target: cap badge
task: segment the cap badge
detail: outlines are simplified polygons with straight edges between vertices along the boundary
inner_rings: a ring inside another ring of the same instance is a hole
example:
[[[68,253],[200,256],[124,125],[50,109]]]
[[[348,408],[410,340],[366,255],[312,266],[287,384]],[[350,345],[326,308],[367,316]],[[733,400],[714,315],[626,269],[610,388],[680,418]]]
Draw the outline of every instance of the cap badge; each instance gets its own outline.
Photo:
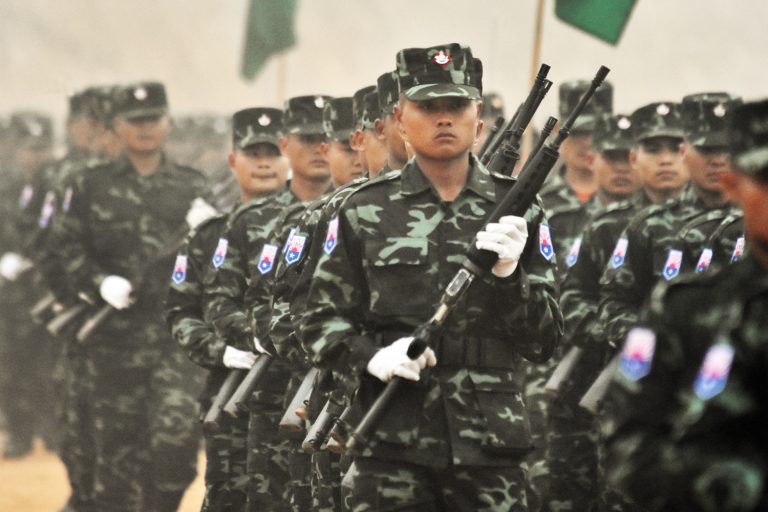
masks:
[[[452,60],[451,56],[446,54],[443,50],[440,50],[432,59],[434,62],[444,68],[444,67],[448,65]]]
[[[658,105],[656,110],[657,114],[661,116],[665,116],[669,114],[670,112],[670,107],[666,104],[661,103],[663,104]]]
[[[317,108],[323,108],[325,104],[324,98],[322,96],[318,96],[314,98],[314,103]]]
[[[257,122],[258,120],[259,125],[264,126],[268,126],[271,122],[271,118],[265,114],[263,114],[258,118]]]
[[[148,93],[146,89],[142,87],[135,89],[134,93],[133,94],[136,100],[141,101],[143,101],[147,99]]]
[[[718,103],[713,109],[713,113],[716,117],[720,117],[720,118],[724,117],[726,113],[726,109],[724,105],[722,103]]]
[[[43,128],[41,124],[35,121],[29,121],[27,127],[30,135],[34,137],[40,137],[43,133]]]
[[[631,122],[629,118],[625,117],[621,117],[617,122],[617,127],[622,130],[626,130],[630,128],[631,126]]]

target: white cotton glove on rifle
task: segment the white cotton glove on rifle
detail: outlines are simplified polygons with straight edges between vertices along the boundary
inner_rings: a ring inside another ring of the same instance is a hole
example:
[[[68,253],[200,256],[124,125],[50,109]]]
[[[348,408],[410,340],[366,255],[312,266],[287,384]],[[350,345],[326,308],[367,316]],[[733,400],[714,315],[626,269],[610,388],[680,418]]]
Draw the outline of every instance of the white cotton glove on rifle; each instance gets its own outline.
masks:
[[[100,284],[99,291],[101,296],[106,303],[118,310],[126,309],[131,305],[133,301],[130,295],[133,290],[131,283],[126,279],[120,276],[114,275],[109,275]]]
[[[437,361],[433,350],[429,347],[418,358],[413,360],[408,357],[407,350],[414,338],[409,336],[401,338],[376,352],[367,365],[367,371],[384,382],[388,382],[395,376],[418,382],[420,370],[428,366],[435,366]]]
[[[203,222],[219,214],[219,212],[202,198],[195,198],[192,202],[185,219],[188,226],[193,229],[200,225]]]
[[[249,370],[254,364],[257,357],[254,353],[240,350],[228,345],[225,349],[223,356],[223,363],[225,367],[232,369],[236,369]]]
[[[477,248],[495,252],[500,257],[492,269],[492,273],[497,277],[504,278],[512,275],[517,267],[528,237],[527,223],[524,218],[516,216],[505,216],[500,218],[498,223],[489,223],[483,231],[478,232],[475,244]]]
[[[32,263],[27,259],[16,253],[10,252],[6,252],[0,259],[0,276],[9,281],[14,281],[25,271],[32,267]]]

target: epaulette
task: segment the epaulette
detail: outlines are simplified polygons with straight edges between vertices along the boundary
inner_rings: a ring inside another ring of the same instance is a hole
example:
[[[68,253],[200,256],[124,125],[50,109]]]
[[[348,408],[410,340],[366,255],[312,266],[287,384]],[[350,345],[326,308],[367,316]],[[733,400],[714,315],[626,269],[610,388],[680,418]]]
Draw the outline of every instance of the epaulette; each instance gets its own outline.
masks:
[[[349,195],[347,199],[364,190],[374,187],[383,185],[395,180],[400,179],[401,173],[403,171],[398,170],[394,171],[390,171],[387,175],[381,175],[375,179],[370,179],[364,182]]]
[[[240,217],[245,213],[254,209],[261,207],[270,202],[277,196],[275,195],[271,195],[253,199],[237,207],[234,211],[229,214],[228,224],[228,228]]]
[[[174,167],[185,172],[196,174],[203,176],[206,175],[200,170],[186,165],[173,162]]]
[[[716,209],[703,212],[697,215],[687,222],[679,231],[679,237],[684,239],[690,231],[708,223],[716,221],[719,223],[718,224],[728,217],[729,210],[723,209]]]
[[[549,211],[548,215],[548,219],[550,220],[557,216],[565,214],[571,214],[576,213],[581,211],[583,206],[582,204],[574,205],[564,205],[560,207],[553,208]]]
[[[644,221],[654,216],[662,213],[668,210],[670,206],[670,202],[668,201],[661,204],[653,204],[646,207],[640,210],[631,220],[630,224],[636,224],[640,222]],[[672,207],[674,204],[672,202]]]
[[[188,235],[188,239],[194,238],[197,234],[205,229],[215,223],[226,223],[229,217],[229,213],[219,213],[199,223],[196,227],[191,230]]]
[[[743,213],[741,209],[737,209],[731,211],[721,222],[718,227],[714,230],[706,242],[709,244],[714,240],[717,240],[723,233],[727,228],[743,219]]]

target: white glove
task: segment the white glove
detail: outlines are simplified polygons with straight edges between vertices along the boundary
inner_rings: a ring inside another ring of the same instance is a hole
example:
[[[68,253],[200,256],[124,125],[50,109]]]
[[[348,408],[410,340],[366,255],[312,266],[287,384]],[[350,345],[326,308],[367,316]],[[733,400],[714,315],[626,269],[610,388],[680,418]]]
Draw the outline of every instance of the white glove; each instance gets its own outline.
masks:
[[[109,275],[101,282],[99,291],[103,300],[116,309],[121,310],[130,306],[133,301],[130,295],[133,289],[131,283],[126,279],[120,276],[114,275]]]
[[[408,357],[407,350],[414,338],[409,336],[398,339],[388,346],[378,350],[367,364],[367,372],[385,382],[390,381],[394,375],[409,380],[418,381],[420,370],[428,366],[435,366],[437,361],[433,350],[429,347],[418,358],[413,360]]]
[[[527,229],[527,223],[524,218],[516,216],[505,216],[500,218],[499,223],[491,223],[487,225],[485,230],[477,233],[476,249],[484,249],[497,253],[499,257],[497,262],[492,269],[492,274],[502,278],[510,276],[516,269],[521,255],[525,247],[528,234]]]
[[[185,219],[190,229],[194,229],[203,222],[219,214],[217,210],[203,199],[198,197],[193,200]]]
[[[254,353],[240,350],[228,345],[225,349],[223,357],[223,363],[225,367],[232,369],[238,369],[249,370],[254,365],[257,356]]]
[[[267,350],[261,344],[259,339],[255,336],[254,336],[253,340],[256,351],[261,354],[269,354]]]
[[[0,259],[0,275],[8,281],[14,281],[25,271],[32,267],[32,263],[28,260],[17,253],[7,252]]]

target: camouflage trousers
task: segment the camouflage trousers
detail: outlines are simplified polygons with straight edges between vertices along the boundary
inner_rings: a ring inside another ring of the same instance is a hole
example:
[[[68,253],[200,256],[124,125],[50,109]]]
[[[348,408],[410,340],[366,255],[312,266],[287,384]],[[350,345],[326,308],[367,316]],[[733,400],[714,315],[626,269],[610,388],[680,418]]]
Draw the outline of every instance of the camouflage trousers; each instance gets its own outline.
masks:
[[[531,427],[531,441],[535,448],[527,457],[527,462],[530,468],[527,492],[530,512],[535,512],[547,510],[544,505],[548,499],[548,495],[551,478],[551,471],[547,458],[548,441],[549,437],[548,414],[549,403],[551,398],[544,389],[546,382],[557,364],[551,360],[545,363],[537,364],[525,361],[524,365],[526,378],[526,390],[525,397],[528,408]]]
[[[163,323],[152,318],[150,313],[142,315],[129,312],[113,314],[88,341],[89,353],[89,370],[93,383],[92,404],[96,458],[94,482],[94,501],[99,512],[123,511],[162,512],[176,509],[185,490],[197,474],[196,463],[200,429],[196,421],[197,395],[202,384],[202,370],[192,364],[173,343]]]
[[[344,508],[353,512],[374,511],[411,511],[415,512],[442,511],[505,511],[520,512],[528,510],[525,491],[526,471],[524,462],[520,467],[452,467],[444,469],[435,469],[398,462],[359,457],[355,459],[342,481],[342,492],[345,496]]]
[[[64,398],[62,405],[60,427],[61,431],[59,455],[67,471],[71,492],[68,504],[71,508],[79,512],[95,512],[94,497],[95,446],[92,416],[92,381],[87,371],[87,350],[75,341],[73,334],[70,340],[62,341],[68,345],[64,362],[65,375]]]
[[[247,415],[234,419],[224,414],[218,431],[214,433],[205,433],[206,468],[205,479],[205,497],[201,512],[241,512],[246,509],[249,481],[247,469],[247,443],[249,419]]]
[[[341,511],[341,480],[340,459],[340,455],[324,450],[319,450],[312,454],[311,459],[312,464],[310,480],[311,478],[312,510],[316,512],[337,512]]]
[[[248,427],[247,458],[247,473],[249,477],[247,510],[251,512],[272,511],[291,511],[290,467],[291,451],[291,440],[282,438],[277,429],[283,413],[280,406],[250,403],[251,410]]]

